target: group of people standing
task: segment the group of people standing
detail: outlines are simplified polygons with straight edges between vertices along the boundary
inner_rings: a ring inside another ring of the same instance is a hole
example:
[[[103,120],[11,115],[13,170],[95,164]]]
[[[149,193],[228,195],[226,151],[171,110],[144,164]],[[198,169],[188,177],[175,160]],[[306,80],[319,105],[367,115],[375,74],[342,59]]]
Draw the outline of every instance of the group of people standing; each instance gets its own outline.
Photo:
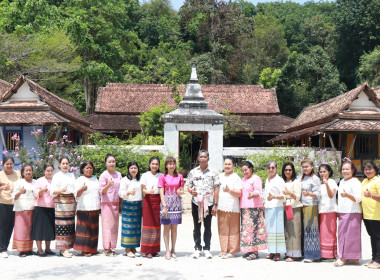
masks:
[[[182,221],[182,196],[185,187],[192,196],[193,236],[195,245],[192,257],[197,259],[202,255],[211,259],[211,217],[217,215],[221,258],[228,259],[241,252],[248,261],[259,258],[258,251],[268,249],[267,258],[279,262],[283,253],[287,262],[302,260],[308,262],[323,260],[334,261],[334,265],[358,264],[361,257],[361,225],[362,217],[371,240],[372,260],[365,265],[371,268],[380,268],[380,180],[377,166],[372,162],[365,162],[364,167],[365,180],[361,183],[356,177],[356,168],[350,160],[342,162],[341,173],[343,177],[338,186],[332,178],[333,172],[328,164],[321,164],[316,175],[312,160],[306,158],[301,163],[302,175],[298,181],[293,163],[285,162],[280,176],[277,171],[277,163],[272,161],[267,164],[268,177],[264,190],[259,176],[253,174],[253,164],[248,161],[241,163],[242,179],[234,172],[235,160],[231,157],[225,157],[223,174],[208,166],[209,154],[206,150],[201,150],[198,155],[199,166],[190,171],[185,184],[184,177],[176,172],[177,166],[175,158],[167,156],[164,166],[164,173],[159,172],[160,158],[152,157],[149,162],[149,171],[141,175],[139,165],[135,162],[128,163],[128,172],[124,178],[117,170],[115,157],[109,154],[105,158],[106,169],[98,179],[93,175],[94,167],[93,162],[83,162],[80,167],[81,176],[77,180],[71,172],[68,158],[60,158],[58,171],[53,177],[54,167],[48,163],[44,167],[44,177],[33,180],[33,166],[24,163],[20,173],[14,170],[14,161],[12,157],[3,157],[4,170],[0,172],[0,257],[7,257],[7,250],[13,230],[13,248],[17,249],[21,258],[33,253],[33,240],[37,241],[37,256],[55,255],[49,245],[53,239],[61,256],[72,258],[71,247],[86,257],[98,253],[99,216],[101,212],[103,252],[104,256],[115,256],[119,225],[119,215],[121,211],[121,245],[125,250],[125,255],[132,258],[144,255],[148,258],[159,257],[162,224],[166,259],[177,258],[175,247],[177,238],[177,227]],[[203,222],[204,228],[204,246],[201,245],[201,226]],[[339,251],[337,247],[337,227],[338,231]],[[41,246],[45,240],[45,251]]]

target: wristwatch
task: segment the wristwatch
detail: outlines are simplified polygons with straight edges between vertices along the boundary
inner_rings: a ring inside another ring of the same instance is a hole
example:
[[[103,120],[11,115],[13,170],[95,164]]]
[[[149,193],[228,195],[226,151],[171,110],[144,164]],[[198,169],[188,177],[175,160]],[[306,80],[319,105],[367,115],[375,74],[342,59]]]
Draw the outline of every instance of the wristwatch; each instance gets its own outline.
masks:
[[[218,206],[218,203],[214,203],[215,206]]]

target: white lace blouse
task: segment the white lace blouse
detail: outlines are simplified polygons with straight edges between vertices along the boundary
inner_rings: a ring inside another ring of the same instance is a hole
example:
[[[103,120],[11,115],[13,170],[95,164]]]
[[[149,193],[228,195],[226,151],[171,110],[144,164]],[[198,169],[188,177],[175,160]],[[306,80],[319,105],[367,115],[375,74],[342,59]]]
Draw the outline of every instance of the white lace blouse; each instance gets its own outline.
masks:
[[[219,190],[218,210],[224,211],[227,212],[240,213],[239,197],[235,197],[233,196],[228,192],[223,191],[223,189],[226,185],[228,186],[230,190],[241,190],[242,188],[241,180],[239,176],[235,173],[233,173],[229,175],[225,175],[225,173],[221,173],[219,176],[221,184]]]
[[[35,181],[33,178],[31,183],[28,182],[24,179],[20,179],[15,182],[15,184],[13,189],[12,198],[14,203],[14,207],[13,210],[17,212],[17,211],[32,210],[34,209],[34,204],[35,200],[34,191],[36,179]],[[15,200],[15,198],[16,194],[23,188],[25,188],[26,192],[25,194],[21,194],[17,200]]]
[[[81,176],[76,180],[75,185],[75,195],[77,203],[77,210],[82,211],[92,211],[99,210],[100,208],[100,202],[99,183],[98,179],[94,176],[90,178],[84,177],[86,176]],[[77,192],[82,188],[84,184],[87,186],[87,190],[84,191],[81,196],[77,197]]]
[[[65,173],[61,171],[59,171],[53,176],[51,185],[50,192],[51,197],[56,197],[57,195],[58,194],[54,194],[54,191],[67,187],[67,191],[62,194],[74,194],[75,192],[75,178],[74,174],[67,172]]]
[[[319,213],[330,213],[337,212],[337,210],[336,194],[331,198],[329,197],[327,192],[327,188],[325,184],[321,184],[321,194],[318,207]],[[331,179],[328,179],[328,184],[330,188],[333,192],[338,189],[338,187],[335,181],[335,180]]]
[[[119,191],[119,197],[120,197],[127,201],[141,201],[142,199],[142,194],[141,181],[139,180],[133,179],[131,180],[126,177],[123,177],[121,181]],[[131,189],[135,189],[135,194],[133,195],[128,195],[127,197],[127,192],[133,190]]]
[[[352,177],[354,178],[352,178],[348,180],[342,179],[340,182],[338,190],[338,213],[362,213],[361,200],[362,200],[361,191],[361,185],[360,181],[356,178]],[[355,200],[355,202],[354,202],[350,199],[346,197],[342,197],[341,194],[345,189],[345,192],[350,194],[354,196]]]

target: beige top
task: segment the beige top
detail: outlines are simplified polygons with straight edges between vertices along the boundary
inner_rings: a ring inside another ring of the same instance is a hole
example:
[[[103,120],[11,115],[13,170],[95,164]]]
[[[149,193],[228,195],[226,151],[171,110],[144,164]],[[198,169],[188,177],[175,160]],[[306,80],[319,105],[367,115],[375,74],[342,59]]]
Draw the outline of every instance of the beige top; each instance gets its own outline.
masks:
[[[302,207],[304,205],[300,202],[301,196],[301,191],[302,189],[301,184],[296,178],[294,181],[285,183],[285,188],[286,188],[296,196],[296,197],[295,201],[290,195],[286,195],[285,197],[286,199],[285,206],[290,205],[294,208]]]
[[[13,205],[13,201],[12,196],[14,185],[17,180],[21,179],[21,174],[17,171],[13,171],[13,173],[9,175],[6,175],[5,171],[1,171],[0,174],[0,187],[9,183],[9,190],[4,190],[0,191],[0,203],[3,204]]]

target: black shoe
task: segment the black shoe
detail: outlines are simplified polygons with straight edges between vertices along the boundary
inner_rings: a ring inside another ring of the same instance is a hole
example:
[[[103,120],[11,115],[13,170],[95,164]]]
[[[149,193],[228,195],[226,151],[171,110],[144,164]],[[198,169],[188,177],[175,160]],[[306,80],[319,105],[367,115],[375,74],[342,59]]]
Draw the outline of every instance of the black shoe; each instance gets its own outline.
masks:
[[[37,251],[36,255],[40,257],[45,257],[48,255],[45,253],[40,253]]]
[[[27,253],[25,252],[20,252],[19,255],[19,257],[26,257],[27,255]]]
[[[48,255],[56,255],[56,253],[52,251],[46,251],[45,249],[45,254]]]

